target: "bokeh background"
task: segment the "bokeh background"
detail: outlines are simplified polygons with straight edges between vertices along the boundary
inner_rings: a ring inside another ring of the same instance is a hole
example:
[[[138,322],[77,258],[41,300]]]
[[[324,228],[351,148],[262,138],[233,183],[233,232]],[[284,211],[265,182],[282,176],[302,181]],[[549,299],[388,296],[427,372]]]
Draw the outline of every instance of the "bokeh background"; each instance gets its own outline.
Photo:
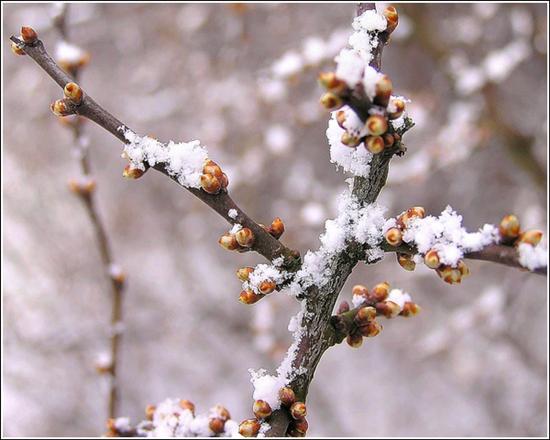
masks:
[[[317,72],[331,67],[334,55],[346,42],[355,4],[72,4],[68,12],[69,39],[92,55],[80,81],[85,90],[134,130],[166,140],[200,139],[229,175],[231,194],[254,219],[264,223],[279,215],[286,223],[284,243],[303,252],[316,248],[325,219],[335,216],[335,199],[345,187],[344,177],[330,162],[325,132],[328,116],[318,105]],[[51,24],[53,4],[3,4],[3,202],[3,429],[10,436],[92,436],[105,431],[107,378],[96,373],[94,363],[108,348],[110,294],[89,220],[79,200],[67,191],[67,179],[78,175],[70,134],[50,113],[49,106],[62,92],[29,58],[10,56],[8,39],[23,24],[32,25],[52,52],[60,37]],[[381,264],[357,267],[340,296],[349,300],[353,283],[373,284],[385,280],[410,292],[424,310],[416,319],[388,322],[382,334],[355,350],[344,344],[330,350],[322,359],[309,393],[310,434],[329,436],[538,436],[547,435],[547,278],[488,263],[471,262],[472,276],[457,286],[446,285],[425,268],[405,273],[390,255]],[[384,52],[383,69],[392,78],[396,92],[410,97],[409,111],[417,126],[405,136],[408,154],[392,161],[389,181],[380,198],[392,216],[415,204],[437,215],[448,203],[463,214],[466,227],[476,228],[514,211],[525,226],[547,230],[547,7],[543,4],[397,4],[401,24]],[[223,220],[164,176],[152,171],[136,182],[122,179],[121,143],[90,122],[85,128],[98,189],[99,208],[110,235],[117,260],[130,277],[124,300],[124,332],[118,378],[122,398],[120,413],[141,421],[145,405],[171,397],[190,398],[202,412],[217,402],[227,406],[237,421],[251,416],[250,368],[276,368],[290,342],[287,321],[299,308],[294,299],[278,293],[250,308],[237,302],[240,285],[234,274],[236,268],[261,262],[261,256],[228,253],[217,245],[217,237],[228,229]]]

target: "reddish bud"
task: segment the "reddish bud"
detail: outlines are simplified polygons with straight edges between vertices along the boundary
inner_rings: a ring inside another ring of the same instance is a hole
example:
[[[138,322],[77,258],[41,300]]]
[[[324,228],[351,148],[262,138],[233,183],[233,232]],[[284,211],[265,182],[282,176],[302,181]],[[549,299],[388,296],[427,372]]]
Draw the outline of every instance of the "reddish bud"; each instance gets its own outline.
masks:
[[[266,295],[273,292],[276,288],[276,283],[270,280],[267,280],[263,281],[259,284],[258,289],[260,293]]]
[[[346,337],[346,341],[349,346],[353,348],[358,348],[362,345],[363,341],[363,337],[359,331],[351,333]]]
[[[402,233],[398,228],[394,227],[388,229],[385,234],[385,239],[387,243],[391,246],[397,247],[398,246],[402,244]]]
[[[339,305],[337,309],[337,313],[338,315],[349,311],[350,310],[350,306],[348,302],[346,301],[342,301]]]
[[[195,413],[195,407],[194,403],[190,401],[185,399],[181,399],[179,402],[179,406],[183,409],[185,410],[189,410],[194,416]]]
[[[247,228],[242,228],[235,233],[235,237],[237,241],[238,244],[243,247],[248,248],[252,247],[252,246],[254,242],[254,235],[251,229]]]
[[[272,414],[272,410],[270,406],[266,401],[262,400],[256,400],[254,403],[253,408],[253,412],[255,416],[259,419],[264,419],[268,417]]]
[[[343,129],[345,129],[344,124],[346,120],[346,115],[345,111],[341,110],[336,113],[336,120],[339,126]]]
[[[336,110],[342,106],[343,102],[341,98],[337,95],[336,94],[331,92],[328,92],[323,95],[322,96],[320,100],[321,105],[328,110]]]
[[[222,179],[223,173],[223,172],[219,165],[215,162],[209,159],[207,159],[204,164],[202,172],[204,173],[202,174],[208,174],[215,177],[220,180]]]
[[[223,406],[218,404],[214,406],[211,410],[211,412],[215,414],[217,418],[218,418],[225,422],[231,418],[229,411]]]
[[[372,337],[376,336],[381,332],[382,328],[382,327],[377,320],[372,320],[358,328],[360,332],[363,337]]]
[[[255,293],[254,291],[250,290],[244,290],[240,292],[239,301],[244,304],[250,305],[255,303],[261,299],[261,296]]]
[[[219,243],[224,249],[231,250],[235,250],[239,248],[239,245],[234,234],[232,234],[226,233],[219,238]]]
[[[285,230],[284,224],[282,220],[278,217],[273,220],[269,229],[269,233],[275,238],[278,239],[281,237]]]
[[[432,269],[437,269],[440,265],[440,261],[439,256],[436,250],[432,249],[431,249],[424,255],[424,259],[425,265]]]
[[[50,108],[53,113],[57,116],[66,116],[72,114],[73,114],[73,112],[66,99],[60,99],[51,104]]]
[[[341,137],[341,143],[346,146],[352,148],[354,148],[358,146],[361,142],[361,138],[350,134],[348,132],[344,132]]]
[[[529,245],[535,246],[539,244],[542,239],[543,233],[542,231],[538,230],[529,230],[521,233],[517,242],[517,244],[524,243],[531,244]]]
[[[392,83],[387,75],[383,75],[377,82],[375,86],[375,92],[374,103],[383,107],[386,107],[388,104],[391,96],[392,90]]]
[[[416,266],[416,264],[411,255],[400,253],[396,253],[398,263],[406,270],[409,271],[414,271]]]
[[[222,187],[221,183],[219,179],[213,175],[209,174],[202,174],[200,177],[200,184],[202,189],[209,194],[218,194]]]
[[[382,302],[388,297],[390,285],[386,282],[383,282],[378,284],[373,287],[369,294],[369,296],[373,301],[378,302]]]
[[[352,289],[352,294],[366,297],[369,295],[369,292],[366,286],[362,285],[354,285]]]
[[[225,425],[225,421],[219,418],[214,417],[216,418],[210,418],[209,421],[209,426],[210,430],[216,434],[220,434],[224,432]]]
[[[251,267],[241,267],[243,268],[239,268],[236,272],[237,278],[243,282],[248,281],[250,274],[255,270]]]
[[[377,313],[375,308],[373,307],[368,306],[366,307],[361,307],[357,312],[356,317],[355,315],[355,320],[358,326],[361,326],[375,319]]]
[[[294,420],[292,423],[292,429],[296,430],[298,433],[302,434],[306,434],[307,431],[309,426],[307,420],[304,418],[298,420]]]
[[[401,312],[400,311],[400,316],[409,317],[416,316],[419,312],[420,314],[421,309],[416,303],[410,302],[405,302],[405,303]]]
[[[405,109],[405,103],[402,99],[398,98],[393,98],[390,102],[388,106],[388,116],[390,120],[394,120],[397,119],[402,116],[403,113]]]
[[[295,403],[296,399],[296,397],[294,391],[289,387],[284,387],[279,390],[278,396],[280,401],[283,406],[289,407]]]
[[[457,284],[461,283],[462,278],[462,274],[458,268],[453,268],[450,266],[446,265],[438,268],[437,271],[438,275],[447,283],[451,284]]]
[[[307,409],[305,403],[301,402],[296,402],[291,405],[290,409],[290,413],[292,417],[296,420],[302,419],[306,417],[307,415]]]
[[[398,24],[398,14],[396,8],[392,6],[389,6],[384,10],[383,15],[385,16],[387,23],[386,32],[389,34],[393,32],[397,26]]]
[[[239,426],[239,434],[240,434],[244,437],[255,437],[258,433],[260,429],[261,426],[257,419],[247,419],[242,422]]]
[[[321,86],[327,89],[328,91],[338,95],[342,93],[347,87],[346,83],[340,79],[336,77],[335,72],[324,72],[319,74],[318,80]]]
[[[65,85],[64,89],[64,93],[65,97],[69,99],[76,104],[80,104],[82,100],[83,94],[82,90],[79,85],[73,82],[70,82]]]
[[[130,179],[137,179],[141,177],[145,174],[145,170],[135,167],[131,164],[127,164],[129,165],[126,165],[122,173],[123,177]]]
[[[373,154],[377,154],[381,153],[384,149],[385,148],[384,139],[380,136],[367,136],[367,137],[365,141],[365,146],[369,152],[370,151]]]
[[[502,238],[506,241],[512,241],[519,237],[520,233],[520,223],[518,218],[514,215],[511,214],[504,216],[499,225],[499,232]]]
[[[23,26],[21,29],[21,36],[23,40],[26,44],[31,44],[37,41],[38,37],[36,31],[32,28],[27,26]]]
[[[380,115],[372,115],[367,118],[366,127],[370,135],[375,136],[380,136],[384,134],[388,129],[388,125],[387,121],[385,117]]]
[[[389,148],[394,145],[395,140],[394,135],[389,133],[387,133],[383,135],[384,143],[385,148]]]

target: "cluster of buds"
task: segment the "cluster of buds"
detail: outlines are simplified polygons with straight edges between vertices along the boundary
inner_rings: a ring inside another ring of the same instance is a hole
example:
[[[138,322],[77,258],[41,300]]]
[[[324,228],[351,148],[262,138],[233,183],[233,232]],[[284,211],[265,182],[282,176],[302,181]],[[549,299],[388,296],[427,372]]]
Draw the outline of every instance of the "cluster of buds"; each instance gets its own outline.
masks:
[[[78,178],[73,178],[69,179],[68,184],[69,190],[73,193],[81,197],[89,197],[95,190],[97,185],[95,179],[89,176],[85,175]]]
[[[50,109],[56,116],[63,117],[75,114],[76,107],[81,104],[84,95],[82,90],[80,86],[74,82],[70,82],[65,85],[64,90],[64,94],[65,98],[57,100],[51,104]]]
[[[36,31],[32,28],[28,26],[22,26],[20,34],[20,40],[22,40],[24,44],[23,45],[16,43],[12,41],[11,44],[11,49],[14,54],[19,55],[26,55],[24,48],[25,45],[34,45],[38,41],[38,37]]]
[[[529,244],[536,247],[540,242],[544,233],[539,230],[528,230],[522,231],[519,219],[514,215],[511,214],[504,217],[499,224],[499,232],[502,244],[517,246],[522,243]]]
[[[464,261],[460,259],[455,266],[441,264],[439,255],[436,249],[429,249],[424,255],[424,262],[427,267],[435,270],[441,279],[449,284],[460,284],[463,278],[469,276],[470,272],[468,267]]]
[[[246,228],[241,228],[234,232],[230,231],[221,236],[218,241],[223,248],[231,251],[236,250],[242,252],[249,250],[253,246],[255,239],[254,234],[251,229],[244,227]]]
[[[229,412],[226,408],[221,405],[216,405],[210,410],[209,417],[209,426],[210,430],[216,434],[220,434],[224,432],[225,428],[225,424],[231,417]]]
[[[377,316],[383,316],[387,318],[393,318],[397,316],[410,317],[419,313],[420,308],[416,303],[412,302],[408,296],[397,290],[390,292],[390,286],[388,282],[383,282],[376,285],[370,290],[365,285],[355,285],[352,290],[353,298],[353,303],[358,306],[351,310],[348,302],[344,301],[340,303],[333,323],[338,330],[346,334],[346,342],[352,347],[356,348],[361,346],[363,341],[363,337],[373,337],[378,335],[382,331],[382,327],[376,319]]]
[[[388,229],[384,235],[385,240],[391,247],[399,247],[403,242],[403,234],[410,221],[415,218],[425,218],[425,208],[418,206],[410,208],[398,216],[396,220],[396,226]],[[405,270],[412,271],[415,269],[416,265],[411,255],[404,253],[396,253],[398,262]]]
[[[228,185],[228,178],[219,165],[213,161],[209,159],[207,159],[204,164],[202,172],[204,173],[200,177],[200,184],[202,189],[209,194],[217,194],[221,191],[226,189]]]
[[[285,227],[283,221],[278,217],[274,219],[269,227],[265,226],[266,225],[260,224],[260,225],[264,230],[275,238],[278,239],[281,237],[285,230]]]

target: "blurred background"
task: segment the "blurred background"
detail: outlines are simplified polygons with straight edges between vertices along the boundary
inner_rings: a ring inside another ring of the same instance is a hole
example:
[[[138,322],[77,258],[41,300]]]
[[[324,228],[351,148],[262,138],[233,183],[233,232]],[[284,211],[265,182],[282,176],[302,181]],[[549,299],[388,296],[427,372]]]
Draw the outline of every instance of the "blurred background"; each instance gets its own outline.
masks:
[[[229,176],[231,195],[250,216],[263,224],[280,215],[286,226],[283,243],[302,252],[316,248],[326,219],[335,216],[335,200],[347,184],[331,162],[325,134],[328,117],[318,103],[317,73],[331,68],[334,55],[347,43],[356,4],[71,4],[66,22],[70,41],[90,53],[92,59],[79,80],[86,91],[134,130],[166,141],[200,139]],[[105,431],[108,378],[97,373],[95,364],[109,348],[110,292],[89,220],[79,200],[67,190],[67,179],[79,175],[71,135],[48,110],[62,92],[28,57],[11,56],[7,41],[24,24],[34,27],[52,54],[60,38],[50,20],[59,8],[51,4],[3,4],[4,49],[3,218],[3,426],[7,436],[95,436]],[[421,266],[412,274],[401,269],[391,255],[374,266],[358,265],[340,296],[350,300],[351,286],[359,282],[369,286],[384,280],[411,293],[424,310],[416,319],[387,322],[382,334],[355,350],[343,344],[328,351],[322,359],[308,395],[310,435],[339,436],[542,436],[547,434],[547,278],[488,263],[470,262],[472,276],[457,286],[449,286]],[[409,112],[417,126],[405,136],[408,154],[391,162],[389,182],[379,200],[392,216],[413,205],[422,205],[436,215],[449,204],[461,213],[468,229],[495,222],[509,212],[517,213],[525,227],[547,230],[547,9],[545,4],[491,4],[397,4],[401,22],[383,56],[383,70],[391,77],[396,93],[410,97]],[[101,214],[110,235],[116,260],[129,275],[124,300],[124,331],[117,378],[121,395],[120,414],[141,421],[145,406],[173,396],[193,400],[199,413],[222,402],[238,421],[253,415],[249,368],[276,368],[289,344],[288,319],[299,310],[296,300],[278,293],[250,308],[237,302],[240,284],[233,272],[239,267],[263,262],[260,256],[225,252],[216,242],[228,226],[211,210],[160,173],[151,172],[136,182],[122,179],[121,143],[100,128],[88,122],[85,126]]]

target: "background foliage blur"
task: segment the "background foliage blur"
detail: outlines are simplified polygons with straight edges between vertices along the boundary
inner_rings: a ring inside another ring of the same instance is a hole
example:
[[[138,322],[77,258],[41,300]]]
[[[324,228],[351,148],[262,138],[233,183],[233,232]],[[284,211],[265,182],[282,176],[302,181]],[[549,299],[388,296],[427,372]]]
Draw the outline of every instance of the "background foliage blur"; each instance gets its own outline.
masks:
[[[92,60],[81,78],[82,88],[134,130],[166,140],[200,139],[229,175],[231,194],[254,219],[265,223],[280,215],[288,228],[282,241],[302,252],[315,247],[325,219],[335,215],[335,199],[346,184],[330,163],[325,133],[328,116],[318,104],[317,72],[331,66],[330,45],[344,45],[355,10],[355,4],[75,4],[70,6],[68,28],[72,41],[91,53]],[[94,361],[107,347],[110,300],[90,224],[79,201],[67,191],[66,181],[77,173],[69,136],[48,109],[62,91],[28,58],[10,56],[6,40],[24,24],[33,26],[51,52],[60,38],[51,27],[52,4],[3,4],[4,140],[3,144],[4,222],[3,301],[4,361],[3,418],[5,435],[96,435],[103,431],[106,411],[106,379],[95,372]],[[447,286],[429,271],[404,272],[390,256],[376,266],[358,266],[341,295],[349,300],[353,283],[373,284],[385,280],[410,292],[424,310],[417,319],[391,321],[382,334],[355,351],[343,344],[325,354],[309,393],[310,435],[483,436],[546,435],[547,279],[487,263],[471,262],[472,276],[459,286]],[[407,155],[392,162],[389,182],[380,199],[392,216],[413,205],[424,205],[429,213],[439,213],[449,203],[463,215],[466,227],[476,228],[514,211],[525,226],[546,230],[547,106],[547,10],[545,4],[397,4],[401,24],[384,52],[383,65],[397,92],[412,99],[409,110],[417,126],[406,135]],[[123,415],[142,420],[144,406],[171,397],[190,398],[201,412],[218,402],[227,406],[237,421],[250,416],[252,404],[248,368],[276,367],[290,341],[286,326],[298,303],[281,293],[248,308],[237,302],[240,285],[233,272],[239,266],[261,262],[260,256],[226,253],[215,241],[227,228],[219,217],[164,176],[152,171],[137,182],[122,179],[121,145],[110,135],[90,123],[86,124],[101,211],[113,239],[115,256],[130,276],[125,296],[125,329],[119,372]]]

